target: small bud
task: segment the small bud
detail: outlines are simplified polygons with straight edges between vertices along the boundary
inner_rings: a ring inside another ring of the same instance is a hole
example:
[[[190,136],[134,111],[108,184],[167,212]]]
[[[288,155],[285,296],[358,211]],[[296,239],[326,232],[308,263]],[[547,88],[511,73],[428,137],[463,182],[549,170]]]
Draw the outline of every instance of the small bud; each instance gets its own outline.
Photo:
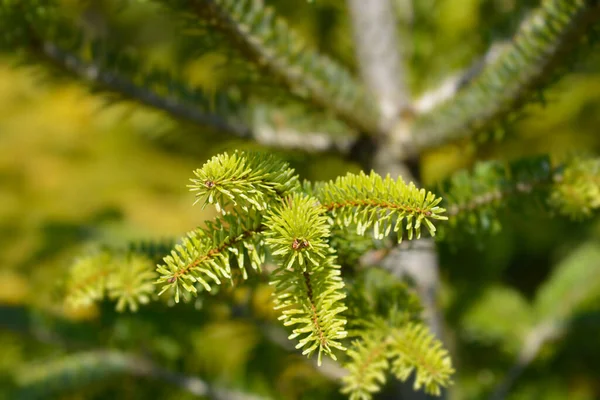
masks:
[[[204,182],[205,186],[210,189],[214,187],[215,186],[215,182],[210,180],[208,180]]]
[[[300,239],[295,238],[292,244],[292,248],[295,250],[300,250],[300,249],[309,247],[310,244],[309,243],[306,239],[298,240]]]
[[[295,250],[298,250],[299,249],[301,245],[300,241],[296,238],[295,238],[292,244],[292,248]]]

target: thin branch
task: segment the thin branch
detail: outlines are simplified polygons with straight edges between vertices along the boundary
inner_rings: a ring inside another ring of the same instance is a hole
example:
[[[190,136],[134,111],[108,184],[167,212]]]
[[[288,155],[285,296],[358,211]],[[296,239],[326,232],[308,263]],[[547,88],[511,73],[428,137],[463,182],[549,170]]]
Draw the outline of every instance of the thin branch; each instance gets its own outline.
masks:
[[[174,96],[161,95],[152,90],[134,83],[130,79],[115,72],[104,69],[100,66],[87,62],[49,42],[45,42],[40,48],[40,54],[54,65],[86,81],[99,86],[104,89],[137,101],[142,104],[162,111],[177,119],[184,120],[202,126],[208,126],[241,138],[251,138],[266,146],[287,149],[298,149],[311,152],[318,151],[332,151],[344,154],[348,152],[352,144],[352,138],[343,137],[337,138],[321,132],[299,132],[293,129],[276,128],[265,124],[257,124],[254,129],[245,126],[240,123],[236,124],[231,123],[218,114],[202,112],[197,105],[182,101]]]
[[[175,117],[195,123],[199,125],[212,127],[219,130],[230,133],[243,138],[251,137],[251,131],[245,126],[230,123],[217,114],[201,112],[196,105],[184,102],[172,96],[162,96],[143,86],[137,85],[127,78],[115,72],[107,70],[98,65],[84,61],[75,55],[63,50],[51,42],[45,42],[38,48],[40,55],[60,68],[65,70],[84,80],[98,85],[103,88],[122,95],[128,98],[136,100],[143,104],[163,111]]]
[[[362,76],[367,86],[373,93],[377,99],[382,118],[382,125],[387,128],[404,108],[408,106],[408,97],[405,79],[405,73],[400,52],[397,27],[396,14],[391,0],[347,0],[352,22],[354,40],[356,47],[356,55]]]
[[[500,384],[499,383],[491,396],[489,400],[501,400],[506,398],[510,390],[514,385],[516,381],[531,362],[536,358],[543,345],[554,338],[561,333],[561,327],[554,322],[549,322],[540,324],[530,331],[525,340],[517,358],[516,362],[509,371],[506,376]]]
[[[550,188],[553,183],[561,177],[560,173],[554,173],[547,176],[527,181],[514,182],[513,185],[495,188],[489,191],[475,195],[465,203],[447,203],[447,211],[449,217],[455,217],[464,213],[469,213],[481,208],[493,205],[495,203],[505,202],[512,196],[526,195],[530,194],[535,190],[539,190],[546,187]]]
[[[522,23],[510,46],[499,55],[496,61],[486,66],[470,84],[454,96],[451,101],[444,102],[418,117],[415,122],[412,134],[416,147],[421,150],[442,145],[448,142],[470,136],[488,129],[501,121],[532,100],[534,94],[555,80],[564,65],[574,58],[571,54],[579,45],[600,19],[600,2],[585,0],[546,0],[541,7]]]
[[[170,383],[191,394],[198,396],[204,396],[218,400],[259,400],[261,397],[218,388],[214,388],[200,378],[178,374],[160,367],[147,358],[112,350],[98,350],[71,354],[57,360],[46,363],[30,365],[18,371],[16,376],[19,386],[25,391],[30,390],[35,387],[43,387],[45,382],[71,375],[85,374],[85,379],[69,380],[78,384],[85,384],[94,379],[102,379],[108,375],[119,374],[129,374],[134,376],[152,378]]]

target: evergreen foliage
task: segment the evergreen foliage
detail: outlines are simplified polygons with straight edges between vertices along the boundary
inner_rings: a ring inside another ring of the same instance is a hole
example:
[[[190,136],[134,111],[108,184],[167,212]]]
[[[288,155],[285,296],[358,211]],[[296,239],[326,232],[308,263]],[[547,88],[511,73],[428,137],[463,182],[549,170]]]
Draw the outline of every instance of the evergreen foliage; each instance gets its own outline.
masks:
[[[374,393],[378,392],[386,381],[388,371],[401,381],[406,381],[415,370],[414,390],[424,389],[426,393],[439,395],[442,388],[451,383],[451,376],[454,372],[449,355],[440,342],[420,318],[421,310],[418,297],[406,286],[393,281],[389,275],[383,271],[371,270],[361,276],[349,299],[350,328],[349,333],[353,340],[348,352],[349,359],[345,365],[349,372],[343,379],[344,384],[342,391],[349,394],[351,399],[370,399]]]
[[[522,206],[524,200],[539,204],[546,210],[575,219],[581,219],[592,215],[592,211],[600,206],[600,184],[598,180],[598,159],[574,158],[564,163],[553,166],[548,156],[539,156],[514,161],[508,164],[497,161],[478,163],[471,172],[464,170],[455,174],[443,184],[441,190],[450,217],[450,226],[473,235],[489,232],[494,233],[500,229],[498,210]]]
[[[205,198],[205,204],[215,204],[217,210],[225,212],[225,207],[231,203],[246,211],[251,207],[260,210],[265,210],[269,199],[284,197],[298,187],[298,181],[293,171],[289,168],[287,163],[277,159],[273,156],[259,153],[253,153],[246,155],[236,153],[230,156],[226,154],[214,157],[210,160],[200,169],[195,171],[196,179],[192,179],[191,191],[196,191],[198,198]]]
[[[124,53],[118,43],[87,35],[77,29],[72,20],[60,13],[60,4],[51,0],[37,0],[26,7],[19,1],[6,0],[0,11],[0,20],[5,27],[8,23],[7,35],[2,37],[0,47],[17,47],[29,63],[44,63],[51,73],[59,76],[74,77],[86,83],[96,92],[104,93],[109,100],[131,100],[162,111],[176,118],[242,137],[250,137],[250,126],[244,122],[244,103],[233,91],[226,90],[210,93],[198,87],[191,85],[168,69],[149,63],[142,53],[129,48]]]
[[[117,302],[116,307],[117,311],[123,311],[127,308],[131,311],[138,311],[139,305],[149,303],[155,291],[154,283],[156,276],[154,265],[152,260],[140,254],[131,253],[120,255],[114,255],[107,252],[100,252],[96,254],[81,258],[72,265],[66,285],[67,290],[66,301],[75,306],[84,306],[96,301],[102,300],[106,297]]]
[[[566,56],[586,38],[591,40],[596,36],[594,29],[600,14],[600,4],[596,1],[574,0],[545,0],[540,8],[532,13],[521,25],[507,48],[502,50],[497,59],[487,65],[450,101],[441,104],[423,115],[417,120],[414,131],[416,144],[422,148],[438,146],[451,139],[457,139],[493,128],[508,117],[514,116],[517,110],[532,101],[542,98],[540,92],[547,84],[556,80],[557,73],[565,70],[563,62],[572,62],[572,58]]]
[[[370,97],[367,92],[346,69],[330,58],[310,48],[288,25],[284,20],[277,17],[273,9],[264,6],[262,1],[256,0],[188,0],[183,1],[159,1],[181,14],[194,29],[194,38],[203,35],[203,41],[219,32],[248,59],[252,61],[257,67],[268,71],[286,85],[295,96],[324,108],[329,109],[344,121],[365,131],[377,129],[377,112]]]
[[[230,264],[230,258],[235,259],[245,278],[247,277],[246,266],[259,271],[265,257],[263,239],[259,234],[262,218],[258,213],[254,212],[250,215],[226,215],[207,225],[206,230],[199,229],[189,232],[164,260],[164,264],[159,266],[157,270],[161,275],[157,283],[164,284],[159,295],[171,288],[177,303],[181,295],[198,292],[197,284],[207,291],[211,291],[211,283],[220,284],[222,279],[233,279]]]
[[[413,240],[413,234],[418,240],[421,236],[421,226],[423,222],[431,235],[435,235],[436,230],[431,220],[444,220],[448,218],[442,215],[446,210],[436,206],[441,202],[441,198],[437,197],[432,193],[416,187],[413,183],[407,184],[400,177],[395,180],[388,175],[384,179],[373,172],[369,175],[362,173],[358,175],[349,174],[326,184],[318,186],[314,193],[326,209],[331,211],[337,223],[346,226],[356,223],[358,235],[364,235],[367,229],[372,226],[375,239],[382,239],[389,235],[391,231],[398,233],[398,240],[401,241],[405,229],[409,240]]]
[[[297,326],[289,339],[300,338],[297,348],[305,348],[303,354],[312,354],[318,347],[318,363],[321,364],[322,353],[329,354],[335,359],[332,349],[346,350],[340,342],[347,334],[344,328],[346,321],[340,314],[347,309],[342,302],[346,295],[342,291],[344,287],[339,268],[333,256],[329,255],[330,249],[326,241],[329,235],[329,228],[327,218],[315,204],[315,198],[294,196],[286,201],[277,209],[273,210],[266,220],[267,232],[267,242],[280,266],[273,274],[271,281],[275,288],[275,308],[281,312],[280,320],[287,326]]]
[[[203,208],[217,213],[175,242],[144,242],[121,249],[104,248],[75,259],[60,285],[61,300],[71,308],[73,322],[64,322],[49,305],[44,317],[28,310],[29,304],[11,308],[8,329],[29,333],[28,341],[42,342],[56,358],[42,362],[24,362],[23,354],[0,334],[0,345],[7,343],[7,365],[21,365],[0,379],[9,383],[0,393],[31,399],[70,390],[87,396],[86,386],[125,374],[169,382],[192,395],[213,398],[246,398],[241,393],[217,390],[201,379],[184,376],[151,362],[211,375],[207,362],[233,374],[236,368],[247,372],[245,384],[258,391],[275,393],[280,388],[270,382],[251,382],[250,373],[263,355],[271,370],[282,368],[296,379],[304,369],[281,355],[290,344],[303,355],[316,358],[319,374],[334,375],[342,393],[353,400],[368,400],[384,389],[389,376],[429,395],[442,396],[455,381],[454,358],[464,356],[462,347],[450,356],[436,317],[438,281],[435,250],[418,250],[428,235],[443,245],[464,237],[469,248],[486,234],[499,233],[503,212],[521,213],[533,203],[549,217],[563,218],[574,224],[592,220],[600,206],[600,158],[573,157],[557,163],[557,157],[544,155],[511,161],[491,160],[476,163],[472,171],[450,172],[444,182],[431,182],[431,191],[420,187],[418,165],[425,150],[488,133],[511,120],[574,63],[576,51],[594,46],[600,14],[600,3],[595,0],[545,0],[524,19],[513,38],[492,61],[487,61],[448,98],[423,111],[409,101],[408,92],[391,113],[383,109],[375,87],[352,71],[375,66],[385,72],[387,60],[357,60],[361,68],[344,64],[326,53],[326,44],[313,45],[279,14],[280,3],[257,0],[107,0],[114,8],[153,10],[174,21],[177,56],[171,65],[154,63],[146,50],[123,47],[117,35],[94,31],[80,11],[104,6],[54,0],[0,0],[0,52],[16,55],[20,65],[41,65],[46,77],[75,79],[107,99],[133,101],[209,131],[260,141],[261,109],[283,118],[272,123],[288,128],[292,108],[326,142],[321,148],[340,148],[363,169],[328,181],[301,180],[291,154],[272,154],[261,151],[222,151],[194,170],[188,187]],[[579,315],[597,315],[600,286],[598,242],[588,238],[573,250],[567,249],[548,278],[535,284],[529,298],[503,281],[453,287],[453,270],[443,274],[443,311],[451,310],[446,323],[458,323],[456,342],[500,347],[502,355],[516,358],[516,364],[497,385],[494,396],[503,399],[516,378],[550,340],[565,336]],[[221,78],[213,86],[193,83],[184,72],[189,65],[218,54],[224,56]],[[242,344],[230,367],[220,345],[211,349],[214,337],[226,342],[231,335]],[[383,271],[396,252],[409,256],[414,249],[419,265],[405,266],[399,261],[391,271]],[[0,288],[18,288],[20,271],[0,275]],[[329,124],[342,128],[346,145],[338,146]],[[87,312],[101,315],[101,324],[86,326],[84,322]],[[416,176],[392,176],[383,169],[409,171]],[[353,20],[357,48],[362,26]],[[307,132],[294,131],[301,149]],[[108,27],[115,16],[100,11]],[[389,49],[390,59],[400,60],[398,49]],[[494,390],[490,384],[477,392],[478,397]],[[75,338],[86,335],[93,338],[81,345]],[[98,350],[82,350],[94,342]]]
[[[341,341],[348,335],[345,329],[346,319],[341,315],[347,308],[344,304],[344,283],[329,240],[333,223],[346,226],[352,222],[357,225],[357,233],[364,236],[367,228],[374,224],[375,237],[384,237],[378,233],[378,223],[389,235],[394,217],[396,221],[395,232],[406,217],[409,240],[413,238],[413,229],[420,237],[420,224],[424,219],[433,235],[436,229],[427,218],[442,219],[444,210],[436,206],[441,200],[431,193],[406,184],[401,180],[383,179],[375,173],[354,175],[350,174],[333,182],[317,185],[317,190],[305,185],[313,195],[303,194],[296,175],[286,164],[268,155],[236,151],[232,156],[226,153],[212,158],[202,168],[195,171],[190,188],[204,204],[214,204],[217,210],[224,214],[213,222],[207,222],[206,227],[189,233],[157,269],[161,276],[157,282],[164,286],[160,294],[172,288],[177,303],[182,293],[198,294],[197,284],[207,291],[211,291],[211,285],[232,277],[231,260],[235,259],[244,279],[248,278],[245,265],[259,272],[268,253],[280,266],[271,273],[270,283],[274,286],[275,309],[281,313],[280,319],[285,326],[294,326],[290,339],[298,339],[297,348],[303,348],[303,354],[310,355],[318,350],[318,364],[324,354],[336,359],[333,349],[346,350]],[[414,229],[411,221],[415,217]]]

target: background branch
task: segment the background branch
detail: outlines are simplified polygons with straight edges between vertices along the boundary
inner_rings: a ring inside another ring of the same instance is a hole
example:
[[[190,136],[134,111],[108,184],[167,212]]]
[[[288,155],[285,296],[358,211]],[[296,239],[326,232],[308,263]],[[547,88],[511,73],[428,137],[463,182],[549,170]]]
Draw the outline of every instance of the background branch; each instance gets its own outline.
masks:
[[[203,112],[197,105],[183,101],[176,96],[162,95],[147,87],[138,85],[123,75],[106,69],[101,66],[83,60],[75,55],[63,50],[50,42],[45,42],[39,47],[38,52],[40,56],[60,69],[72,74],[86,82],[94,84],[103,89],[148,106],[162,111],[177,119],[190,122],[200,126],[213,128],[241,138],[252,139],[263,145],[274,148],[295,149],[310,151],[334,151],[343,154],[348,152],[353,142],[352,137],[333,137],[325,133],[317,132],[299,132],[291,128],[278,128],[257,122],[251,128],[240,123],[232,123],[217,114]]]
[[[313,49],[305,43],[301,36],[282,19],[274,16],[274,11],[259,0],[208,0],[172,1],[159,0],[167,7],[171,9],[184,19],[208,32],[220,32],[247,60],[271,74],[296,97],[304,101],[330,111],[347,124],[369,133],[377,132],[378,113],[372,102],[372,98],[359,81],[344,67],[329,57]]]
[[[232,124],[217,114],[202,112],[197,105],[184,102],[174,96],[166,96],[160,95],[148,87],[138,85],[123,75],[108,70],[100,65],[87,62],[50,42],[43,42],[34,50],[39,56],[60,69],[66,71],[87,82],[95,84],[104,89],[141,103],[145,105],[165,112],[178,119],[189,121],[202,126],[206,126],[231,133],[237,136],[245,138],[250,137],[251,133],[249,129],[240,124]]]
[[[493,64],[507,47],[508,43],[504,41],[499,41],[492,44],[486,53],[480,59],[476,59],[467,69],[448,77],[438,86],[422,94],[415,102],[412,109],[418,114],[426,113],[441,104],[452,99],[457,93],[461,89],[467,86],[476,78],[477,78],[484,68],[491,64]]]
[[[536,93],[555,80],[562,67],[574,58],[570,54],[590,32],[590,28],[600,19],[600,3],[593,1],[563,0],[551,0],[546,2],[522,23],[511,44],[498,57],[495,62],[488,64],[468,86],[456,93],[451,102],[443,102],[422,115],[416,120],[412,134],[417,148],[424,149],[434,147],[478,133],[488,129],[533,100]]]

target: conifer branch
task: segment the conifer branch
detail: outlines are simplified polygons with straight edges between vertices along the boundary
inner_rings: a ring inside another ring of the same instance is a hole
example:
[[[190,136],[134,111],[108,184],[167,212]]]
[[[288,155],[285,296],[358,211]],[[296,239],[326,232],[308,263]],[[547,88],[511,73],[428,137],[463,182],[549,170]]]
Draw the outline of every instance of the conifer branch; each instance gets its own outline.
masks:
[[[450,217],[450,227],[458,227],[472,234],[500,229],[497,214],[499,210],[509,207],[517,198],[528,197],[540,200],[540,204],[545,204],[547,209],[576,220],[591,216],[592,212],[600,208],[600,159],[575,158],[562,164],[553,167],[547,156],[520,159],[507,165],[499,162],[487,162],[477,164],[472,173],[460,171],[443,184],[440,190],[444,198],[444,204]]]
[[[443,215],[445,210],[437,205],[442,201],[432,193],[416,187],[413,183],[407,184],[400,177],[394,181],[389,175],[384,178],[373,172],[368,176],[362,172],[358,175],[350,174],[327,183],[315,186],[315,195],[326,210],[331,212],[338,224],[345,226],[356,223],[358,235],[364,235],[367,229],[373,226],[374,235],[376,239],[381,239],[387,236],[392,232],[398,232],[398,240],[402,241],[403,231],[406,230],[409,240],[421,237],[421,224],[425,225],[431,235],[435,235],[436,229],[431,220],[444,220],[448,218]]]
[[[299,189],[298,179],[293,170],[283,161],[269,154],[237,151],[231,155],[224,153],[214,157],[194,172],[196,177],[189,186],[191,191],[196,192],[196,203],[204,199],[203,207],[212,203],[224,215],[213,222],[207,222],[206,230],[198,229],[187,234],[158,268],[161,278],[156,282],[163,285],[160,294],[172,288],[177,303],[181,295],[197,294],[197,283],[204,289],[210,292],[212,284],[221,284],[221,279],[231,279],[230,258],[236,259],[245,280],[247,276],[246,264],[258,272],[265,259],[264,239],[262,233],[264,229],[261,212],[271,204]],[[233,211],[226,210],[229,205],[234,206]]]
[[[130,252],[123,254],[110,254],[105,251],[100,253],[81,258],[72,265],[66,285],[66,302],[76,306],[87,305],[101,300],[106,297],[116,301],[116,311],[123,312],[127,308],[133,312],[137,311],[140,304],[147,304],[156,292],[153,283],[156,277],[152,260],[143,255]]]
[[[130,100],[163,112],[178,120],[185,121],[244,139],[253,139],[268,147],[311,151],[320,150],[347,153],[352,141],[346,138],[335,138],[325,133],[315,132],[306,133],[290,129],[282,129],[253,123],[248,116],[254,112],[251,108],[225,91],[209,94],[197,87],[190,86],[167,71],[157,67],[132,69],[143,62],[132,55],[116,54],[107,54],[106,45],[94,44],[90,47],[104,49],[104,54],[98,54],[92,61],[86,61],[75,53],[64,50],[52,42],[46,41],[38,46],[31,46],[30,53],[34,55],[38,62],[44,62],[56,71],[68,74],[91,86],[96,91],[103,91],[113,99],[118,97],[124,100]],[[110,66],[106,60],[114,60]]]
[[[454,372],[448,353],[424,324],[411,322],[401,327],[395,328],[386,328],[382,326],[376,326],[361,333],[359,340],[354,341],[348,353],[350,359],[345,366],[350,373],[343,378],[344,385],[341,392],[350,394],[350,399],[370,400],[375,392],[379,391],[385,382],[385,373],[391,365],[391,372],[400,380],[405,382],[415,370],[416,376],[414,386],[415,391],[423,388],[426,393],[439,396],[442,388],[452,384],[450,377]]]
[[[565,61],[572,60],[571,51],[581,43],[591,31],[600,17],[600,3],[594,0],[545,0],[542,6],[523,22],[512,42],[494,62],[486,66],[472,82],[449,101],[443,103],[420,116],[415,122],[413,134],[415,145],[420,149],[435,147],[488,129],[533,100],[534,95],[554,80],[563,69]]]
[[[309,48],[300,37],[281,19],[275,16],[272,9],[264,6],[262,1],[256,0],[184,0],[172,1],[158,0],[178,13],[181,17],[192,21],[198,26],[208,26],[210,31],[220,31],[249,60],[259,67],[265,69],[278,78],[299,98],[331,111],[346,123],[364,132],[378,132],[378,114],[368,94],[348,71],[328,57]],[[190,13],[196,14],[200,21],[190,19]]]
[[[326,242],[330,234],[327,218],[316,204],[316,199],[306,196],[295,195],[268,214],[265,223],[268,229],[266,240],[280,266],[272,275],[270,282],[274,287],[275,308],[281,312],[279,319],[283,321],[284,326],[294,326],[290,339],[299,338],[297,348],[303,348],[303,354],[309,356],[318,350],[318,363],[320,366],[323,353],[335,360],[334,349],[345,350],[340,341],[348,335],[345,329],[346,319],[340,315],[347,308],[341,301],[346,297],[342,291],[344,285],[339,268]]]
[[[600,208],[600,158],[589,159],[577,158],[556,170],[553,178],[554,182],[553,188],[549,200],[549,205],[560,214],[567,216],[575,220],[580,220],[591,216],[593,212]]]
[[[416,382],[421,386],[428,386],[427,393],[439,393],[440,388],[451,384],[450,376],[453,372],[448,355],[442,348],[441,342],[435,338],[432,332],[421,320],[422,307],[417,294],[400,281],[392,278],[390,273],[380,269],[371,268],[362,272],[350,289],[348,301],[349,333],[355,339],[349,349],[348,354],[350,358],[344,365],[349,373],[343,380],[342,392],[350,394],[351,399],[371,399],[372,395],[380,390],[385,381],[385,374],[389,368],[401,382],[406,382],[412,371],[416,368],[417,372]]]
[[[0,25],[10,25],[10,34],[0,40],[0,49],[20,50],[24,61],[44,65],[48,71],[57,75],[75,78],[95,91],[103,93],[112,101],[116,99],[132,101],[163,112],[174,118],[242,138],[255,140],[265,146],[298,149],[310,151],[322,150],[346,153],[352,141],[347,138],[336,138],[324,133],[314,132],[306,133],[292,129],[279,129],[254,120],[255,110],[242,100],[239,94],[224,90],[211,94],[196,86],[190,85],[170,71],[157,66],[148,66],[144,59],[130,49],[124,51],[109,38],[86,40],[82,31],[60,15],[60,7],[53,2],[40,0],[40,7],[47,11],[38,15],[35,5],[24,7],[17,2],[9,4],[0,4]]]
[[[388,353],[389,347],[389,343],[386,339],[384,333],[375,330],[375,331],[363,336],[362,340],[355,340],[347,353],[351,360],[346,366],[350,373],[342,378],[343,384],[342,393],[349,394],[349,400],[370,400],[373,393],[378,392],[386,380],[386,373],[389,369]]]
[[[414,385],[415,391],[423,388],[426,393],[436,395],[441,395],[441,388],[452,383],[450,376],[454,373],[448,353],[442,346],[441,342],[422,324],[412,323],[392,333],[391,356],[393,358],[392,371],[398,379],[405,381],[415,369],[416,377]]]
[[[141,61],[132,57],[126,60],[122,54],[95,54],[93,60],[86,62],[74,52],[70,52],[62,49],[52,42],[46,41],[32,49],[36,55],[50,63],[56,68],[71,74],[85,82],[92,85],[94,89],[105,91],[110,94],[120,96],[124,99],[128,99],[161,111],[175,118],[245,138],[249,138],[252,134],[250,129],[242,124],[227,120],[226,116],[233,114],[234,102],[226,93],[220,93],[214,96],[203,93],[200,89],[191,87],[167,72],[156,67],[144,70],[139,69],[126,71],[125,65],[140,65]],[[120,60],[109,66],[100,60]],[[106,48],[94,44],[91,48]]]
[[[202,168],[194,172],[196,179],[192,179],[190,190],[196,192],[197,202],[204,198],[204,207],[208,204],[214,204],[219,212],[226,212],[224,208],[230,205],[237,206],[246,211],[252,208],[263,210],[267,208],[268,203],[274,199],[283,198],[299,188],[298,178],[287,163],[270,154],[265,153],[241,152],[236,151],[231,155],[224,153],[214,157],[205,163]]]
[[[206,222],[206,229],[197,229],[188,233],[163,261],[157,268],[160,276],[156,283],[163,285],[159,295],[168,290],[173,290],[175,302],[179,302],[181,296],[188,300],[190,294],[198,294],[198,285],[203,289],[210,292],[213,284],[220,285],[224,279],[232,279],[231,261],[235,259],[244,279],[247,279],[247,266],[259,272],[265,259],[264,240],[262,234],[262,218],[259,213],[252,211],[243,215],[236,213],[225,215],[212,222]]]

